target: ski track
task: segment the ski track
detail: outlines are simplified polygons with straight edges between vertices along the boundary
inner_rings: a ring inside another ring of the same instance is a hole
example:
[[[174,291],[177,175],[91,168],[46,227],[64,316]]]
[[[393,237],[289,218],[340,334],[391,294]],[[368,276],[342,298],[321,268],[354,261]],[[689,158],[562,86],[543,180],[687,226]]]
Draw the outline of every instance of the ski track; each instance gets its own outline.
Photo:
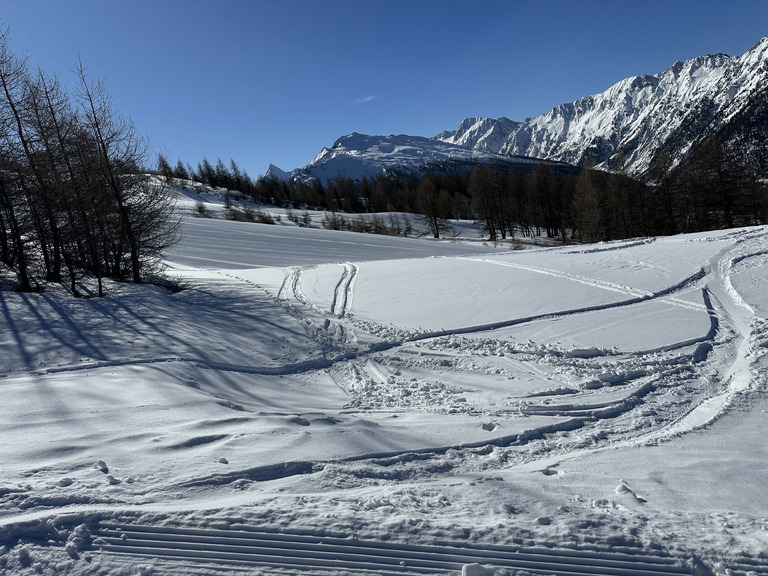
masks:
[[[691,575],[691,559],[675,559],[661,552],[653,553],[614,546],[609,550],[597,547],[580,549],[504,546],[475,546],[465,543],[440,543],[433,545],[420,545],[366,541],[321,535],[263,532],[247,530],[196,529],[109,523],[104,522],[92,531],[95,546],[105,554],[140,556],[156,559],[176,559],[205,565],[226,566],[226,569],[273,568],[292,574],[326,573],[328,569],[349,571],[353,574],[400,575],[414,575],[460,573],[464,565],[476,563],[488,564],[510,571],[524,570],[532,574],[565,576],[576,575],[637,576]]]
[[[726,254],[717,256],[712,269],[716,271],[707,284],[709,293],[713,296],[710,313],[720,320],[725,321],[736,339],[734,358],[720,372],[720,379],[724,386],[719,392],[707,398],[692,409],[671,427],[651,435],[649,439],[657,439],[660,433],[662,438],[683,434],[710,424],[722,415],[736,395],[747,390],[753,384],[750,356],[754,355],[753,328],[754,310],[746,303],[732,284],[731,275],[734,263],[755,255],[762,255],[762,252],[736,255]]]
[[[351,305],[353,290],[353,285],[359,269],[359,266],[349,263],[345,263],[343,272],[336,285],[334,290],[333,297],[330,307],[330,313],[341,319],[346,315]]]
[[[696,282],[705,276],[706,272],[702,270],[685,279],[680,283],[654,293],[649,291],[637,289],[624,285],[588,277],[563,271],[551,269],[501,261],[489,258],[479,258],[463,257],[463,259],[482,262],[499,266],[515,268],[572,281],[588,286],[615,292],[626,295],[631,297],[630,301],[643,301],[662,297],[664,301],[676,306],[694,310],[703,310],[703,305],[678,299],[670,296],[674,293],[682,291],[682,289],[695,287]]]

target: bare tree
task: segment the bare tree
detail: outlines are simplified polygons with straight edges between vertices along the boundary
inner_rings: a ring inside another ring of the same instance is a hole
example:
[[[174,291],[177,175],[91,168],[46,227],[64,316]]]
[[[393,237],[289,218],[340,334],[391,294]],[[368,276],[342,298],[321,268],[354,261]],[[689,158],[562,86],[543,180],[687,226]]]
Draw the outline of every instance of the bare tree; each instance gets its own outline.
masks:
[[[109,95],[101,83],[89,83],[81,63],[78,70],[79,88],[76,101],[66,93],[55,76],[49,76],[39,69],[35,75],[30,74],[26,60],[13,55],[8,48],[7,33],[0,31],[0,260],[17,272],[19,290],[33,290],[40,279],[51,282],[61,282],[64,268],[68,271],[72,293],[78,296],[77,279],[83,275],[96,276],[102,296],[102,279],[106,274],[120,280],[128,276],[136,283],[155,272],[162,251],[178,239],[179,220],[170,196],[160,180],[147,173],[148,145],[137,133],[132,123],[114,110]]]
[[[79,90],[78,96],[85,128],[96,146],[99,158],[99,171],[103,184],[111,195],[120,220],[120,233],[117,246],[122,247],[124,238],[128,248],[130,275],[134,283],[141,283],[143,270],[154,261],[161,251],[175,242],[179,228],[178,218],[173,218],[173,205],[166,193],[152,184],[145,168],[149,157],[149,149],[147,143],[137,132],[132,122],[118,113],[112,106],[111,98],[102,82],[90,83],[81,62],[78,67]],[[122,274],[122,262],[117,260],[115,272]]]

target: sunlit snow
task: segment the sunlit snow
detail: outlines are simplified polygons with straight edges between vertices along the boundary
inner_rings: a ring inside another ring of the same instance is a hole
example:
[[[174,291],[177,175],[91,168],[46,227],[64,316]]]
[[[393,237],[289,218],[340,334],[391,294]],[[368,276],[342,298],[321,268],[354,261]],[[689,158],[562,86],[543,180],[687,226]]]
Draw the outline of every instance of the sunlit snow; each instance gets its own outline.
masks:
[[[168,254],[168,273],[181,277],[187,289],[173,295],[159,287],[111,284],[107,298],[74,299],[58,286],[33,295],[0,290],[0,367],[2,472],[0,476],[0,574],[180,574],[246,573],[377,574],[391,561],[391,573],[426,574],[411,546],[456,547],[444,573],[515,574],[492,550],[525,550],[555,574],[553,551],[599,559],[621,553],[649,559],[668,555],[682,573],[738,574],[767,569],[768,534],[766,385],[768,381],[768,228],[753,228],[591,245],[514,250],[469,239],[461,243],[375,236],[187,217],[182,242]],[[259,567],[215,544],[229,529],[253,539],[255,531],[282,534],[292,551]],[[360,542],[389,544],[359,565],[322,559],[326,553],[339,559]],[[160,538],[183,551],[161,552],[144,538]],[[220,208],[221,198],[211,193],[205,200]]]

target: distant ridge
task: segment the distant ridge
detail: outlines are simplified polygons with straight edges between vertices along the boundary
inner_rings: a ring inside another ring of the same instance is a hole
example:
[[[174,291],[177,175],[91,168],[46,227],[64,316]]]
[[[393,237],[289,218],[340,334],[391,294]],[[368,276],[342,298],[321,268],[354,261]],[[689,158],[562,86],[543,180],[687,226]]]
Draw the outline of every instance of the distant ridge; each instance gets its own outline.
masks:
[[[384,173],[391,174],[421,173],[431,171],[444,171],[478,163],[494,162],[498,164],[519,165],[531,165],[541,160],[525,157],[496,154],[430,138],[404,135],[374,136],[352,133],[337,140],[331,148],[325,148],[305,167],[294,171],[291,176],[299,180],[318,179],[322,181],[340,176],[358,180]],[[554,166],[562,163],[552,162]]]

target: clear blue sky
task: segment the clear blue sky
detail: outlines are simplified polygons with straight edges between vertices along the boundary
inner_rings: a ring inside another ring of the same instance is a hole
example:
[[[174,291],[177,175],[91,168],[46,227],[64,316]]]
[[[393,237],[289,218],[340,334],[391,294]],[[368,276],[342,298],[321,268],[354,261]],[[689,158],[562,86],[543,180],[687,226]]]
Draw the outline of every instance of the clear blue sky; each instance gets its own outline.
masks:
[[[129,118],[173,164],[178,158],[195,166],[204,156],[213,162],[232,158],[253,177],[265,173],[270,162],[288,170],[307,164],[325,146],[347,133],[432,135],[455,127],[468,116],[524,118],[541,114],[556,105],[602,91],[627,76],[660,72],[677,61],[709,53],[742,54],[768,33],[768,0],[579,0],[464,0],[0,0],[0,23],[9,29],[12,50],[73,85],[72,69],[80,57],[92,79],[104,79],[118,110]]]

